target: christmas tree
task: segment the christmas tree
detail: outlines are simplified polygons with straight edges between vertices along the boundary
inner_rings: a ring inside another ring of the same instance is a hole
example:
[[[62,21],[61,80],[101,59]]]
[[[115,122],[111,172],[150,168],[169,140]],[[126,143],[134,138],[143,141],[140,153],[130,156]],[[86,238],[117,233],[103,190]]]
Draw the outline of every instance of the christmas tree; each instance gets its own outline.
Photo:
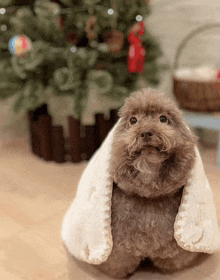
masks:
[[[113,100],[123,101],[137,86],[137,81],[141,74],[149,85],[157,85],[159,81],[160,66],[158,60],[162,53],[159,45],[155,39],[146,29],[143,21],[150,13],[150,8],[146,0],[63,0],[51,1],[47,0],[25,1],[1,0],[0,16],[0,99],[14,97],[14,108],[16,112],[35,109],[47,101],[47,91],[57,96],[70,96],[74,99],[73,115],[80,119],[89,101],[90,89],[95,87],[99,94]]]

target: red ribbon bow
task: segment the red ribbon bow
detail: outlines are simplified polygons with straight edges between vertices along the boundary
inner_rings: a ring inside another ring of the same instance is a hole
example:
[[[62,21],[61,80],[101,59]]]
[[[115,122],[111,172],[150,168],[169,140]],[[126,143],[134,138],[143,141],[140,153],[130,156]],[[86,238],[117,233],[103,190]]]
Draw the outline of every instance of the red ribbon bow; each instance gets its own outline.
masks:
[[[128,39],[131,45],[130,46],[128,52],[128,70],[129,72],[138,73],[143,72],[144,68],[144,62],[146,54],[146,51],[142,44],[140,36],[142,36],[144,33],[144,23],[142,20],[139,25],[139,29],[137,32],[131,31],[128,37]],[[137,33],[138,35],[135,34]]]

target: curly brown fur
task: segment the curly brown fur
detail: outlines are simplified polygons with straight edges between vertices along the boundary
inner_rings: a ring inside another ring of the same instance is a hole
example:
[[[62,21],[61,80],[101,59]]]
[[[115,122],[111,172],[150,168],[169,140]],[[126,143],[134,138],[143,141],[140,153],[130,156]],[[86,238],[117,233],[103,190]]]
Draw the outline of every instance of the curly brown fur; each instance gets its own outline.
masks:
[[[144,258],[150,258],[157,267],[163,271],[174,271],[189,266],[199,254],[183,250],[177,244],[174,238],[174,224],[182,196],[182,190],[190,176],[190,172],[195,162],[195,152],[196,138],[186,125],[179,110],[174,103],[164,95],[154,90],[146,89],[134,93],[128,98],[120,111],[120,122],[115,132],[110,163],[110,173],[114,182],[112,202],[112,225],[113,249],[107,261],[97,266],[102,271],[116,278],[122,278],[134,272]]]

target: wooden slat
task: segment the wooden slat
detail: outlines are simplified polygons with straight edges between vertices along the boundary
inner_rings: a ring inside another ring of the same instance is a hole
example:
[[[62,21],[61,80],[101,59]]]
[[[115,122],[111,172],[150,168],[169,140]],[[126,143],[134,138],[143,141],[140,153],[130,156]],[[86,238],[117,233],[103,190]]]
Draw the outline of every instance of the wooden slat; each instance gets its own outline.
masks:
[[[52,159],[52,144],[51,140],[52,126],[52,117],[49,115],[43,115],[39,116],[38,124],[39,134],[40,147],[41,155],[46,161],[51,161]]]
[[[58,163],[62,163],[65,162],[65,156],[66,152],[65,149],[65,144],[63,127],[61,126],[53,126],[52,129],[52,148],[53,160]]]
[[[80,162],[81,160],[81,143],[80,126],[80,122],[79,120],[74,118],[71,116],[68,117],[69,127],[69,141],[70,151],[71,161],[75,163]]]

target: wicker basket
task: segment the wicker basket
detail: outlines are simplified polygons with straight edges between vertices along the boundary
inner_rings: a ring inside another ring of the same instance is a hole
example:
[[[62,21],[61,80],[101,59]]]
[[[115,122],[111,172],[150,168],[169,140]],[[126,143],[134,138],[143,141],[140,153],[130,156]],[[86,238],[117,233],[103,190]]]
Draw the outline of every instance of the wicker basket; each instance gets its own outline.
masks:
[[[210,112],[216,111],[220,111],[220,81],[216,79],[216,81],[196,81],[178,78],[173,73],[173,91],[177,101],[180,107],[191,111]],[[212,28],[220,27],[220,24],[216,23],[213,24],[205,25],[198,28],[187,35],[183,40],[177,49],[177,50],[174,62],[174,71],[178,69],[179,59],[182,51],[186,45],[193,37],[199,33]]]

